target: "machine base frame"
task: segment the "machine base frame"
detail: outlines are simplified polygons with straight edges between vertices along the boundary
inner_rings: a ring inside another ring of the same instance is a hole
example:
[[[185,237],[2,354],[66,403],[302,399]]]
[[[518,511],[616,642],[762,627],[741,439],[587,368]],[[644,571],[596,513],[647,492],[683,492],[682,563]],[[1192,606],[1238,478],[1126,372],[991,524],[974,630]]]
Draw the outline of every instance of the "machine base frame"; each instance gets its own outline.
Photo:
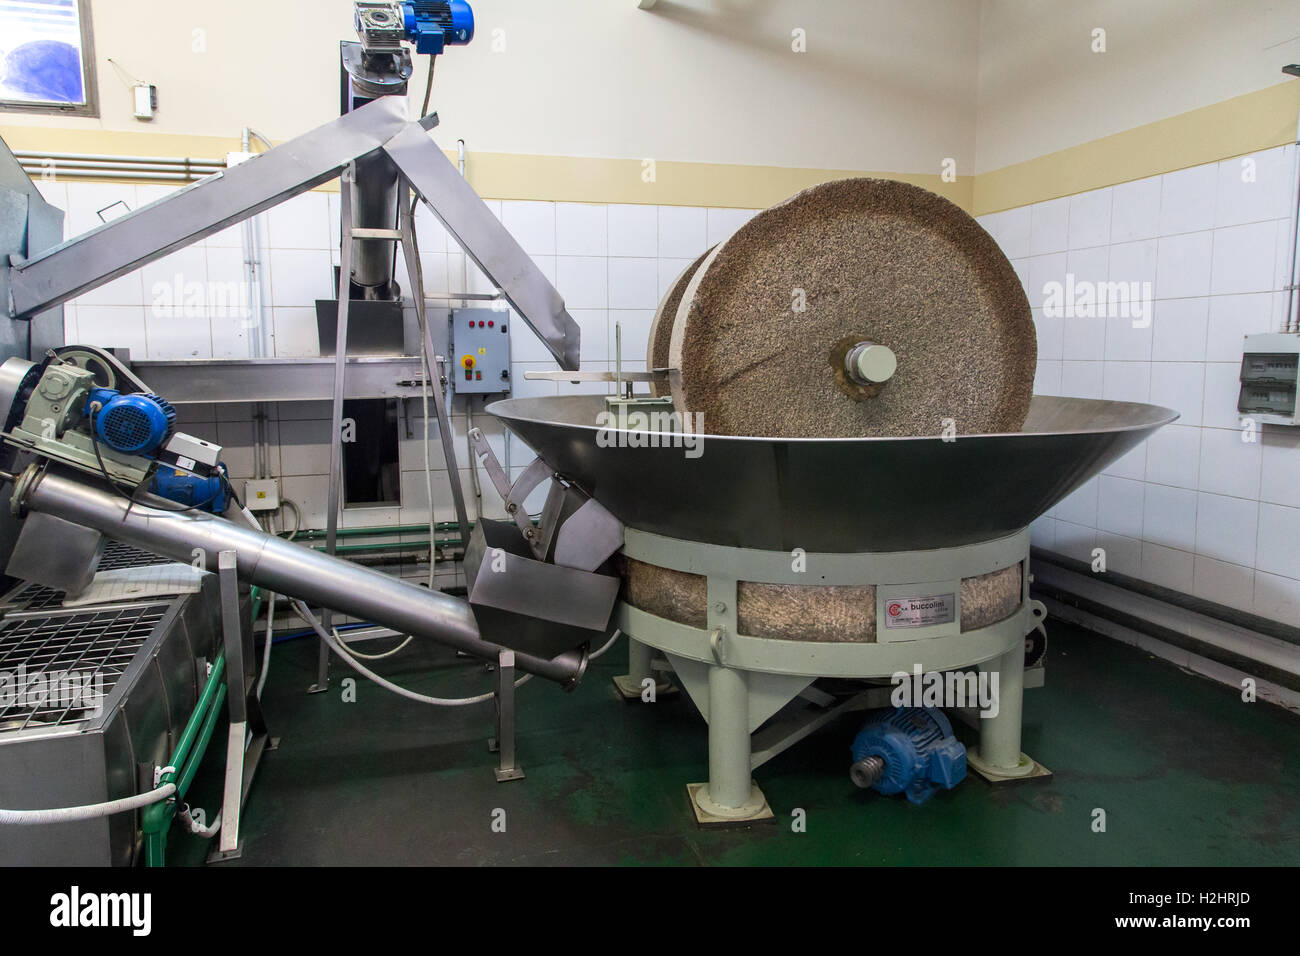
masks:
[[[1028,591],[1029,530],[980,544],[918,552],[805,554],[805,572],[793,571],[790,552],[735,548],[670,538],[628,528],[623,551],[626,557],[662,568],[705,576],[707,593],[707,628],[700,628],[659,617],[620,601],[616,610],[616,623],[630,638],[629,676],[615,687],[640,690],[631,680],[649,674],[653,650],[662,651],[709,726],[709,783],[688,785],[695,820],[702,825],[721,826],[767,819],[773,812],[751,777],[753,769],[827,722],[816,714],[800,716],[773,741],[755,732],[797,697],[806,696],[817,678],[886,678],[918,668],[927,673],[975,668],[999,674],[997,714],[979,720],[981,765],[992,774],[1002,770],[1006,777],[1042,776],[1034,770],[1017,773],[1025,758],[1020,751],[1024,637],[1038,623]],[[737,633],[737,586],[740,581],[804,585],[876,585],[878,631],[873,642],[831,643],[753,637]],[[961,631],[961,581],[1018,564],[1021,568],[1021,601],[1012,614],[987,626]],[[885,631],[881,604],[886,594],[912,591],[918,594],[954,594],[954,620],[898,630]]]

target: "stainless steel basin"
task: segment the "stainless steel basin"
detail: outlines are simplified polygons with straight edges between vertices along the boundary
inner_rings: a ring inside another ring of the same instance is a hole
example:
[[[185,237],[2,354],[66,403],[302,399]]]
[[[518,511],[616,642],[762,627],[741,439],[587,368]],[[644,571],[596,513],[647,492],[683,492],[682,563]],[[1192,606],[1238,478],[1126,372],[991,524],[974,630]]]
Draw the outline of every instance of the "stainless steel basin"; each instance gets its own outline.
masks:
[[[1022,529],[1094,475],[1179,416],[1172,409],[1137,403],[1035,396],[1022,432],[960,436],[949,442],[936,437],[828,439],[703,436],[696,458],[649,430],[601,430],[599,415],[606,407],[603,396],[585,395],[503,400],[487,407],[554,469],[596,499],[629,527],[679,538],[754,549],[841,552],[921,550],[961,545],[997,538]]]

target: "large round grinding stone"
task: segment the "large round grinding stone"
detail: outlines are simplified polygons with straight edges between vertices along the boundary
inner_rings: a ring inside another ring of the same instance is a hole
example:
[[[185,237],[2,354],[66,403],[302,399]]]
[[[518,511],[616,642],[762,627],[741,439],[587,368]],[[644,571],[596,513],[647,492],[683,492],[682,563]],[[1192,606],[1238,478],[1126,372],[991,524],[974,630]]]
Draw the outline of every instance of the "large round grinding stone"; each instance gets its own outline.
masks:
[[[668,367],[672,329],[682,297],[689,282],[700,265],[712,250],[712,247],[689,264],[675,279],[657,308],[651,324],[647,346],[647,371]],[[651,394],[658,396],[668,394],[667,389],[652,381],[650,388]]]
[[[673,398],[678,410],[704,414],[695,430],[717,434],[776,437],[921,436],[1019,431],[1028,412],[1036,363],[1036,343],[1030,308],[1017,274],[991,237],[956,204],[918,187],[893,181],[859,178],[819,184],[756,216],[712,252],[695,271],[681,299],[669,346]],[[898,360],[893,376],[883,383],[858,382],[845,372],[845,359],[860,342],[886,346]]]

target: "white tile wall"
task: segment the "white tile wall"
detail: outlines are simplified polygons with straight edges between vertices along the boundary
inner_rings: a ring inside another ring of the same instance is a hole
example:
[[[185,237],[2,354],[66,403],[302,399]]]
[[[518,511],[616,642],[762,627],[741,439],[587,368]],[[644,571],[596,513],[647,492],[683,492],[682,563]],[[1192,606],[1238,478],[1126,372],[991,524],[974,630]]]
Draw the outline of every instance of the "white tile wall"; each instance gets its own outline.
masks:
[[[1155,299],[1149,328],[1135,328],[1131,319],[1052,318],[1034,309],[1041,355],[1035,389],[1038,393],[1151,402],[1178,410],[1180,418],[1056,507],[1032,528],[1036,546],[1082,558],[1086,547],[1103,546],[1113,570],[1294,625],[1300,625],[1300,430],[1268,426],[1252,434],[1243,430],[1235,408],[1244,335],[1280,328],[1290,259],[1296,171],[1294,149],[1289,146],[980,217],[1022,276],[1027,275],[1031,305],[1040,304],[1045,282],[1084,279],[1151,283]]]
[[[652,315],[668,284],[706,248],[727,238],[754,214],[754,210],[489,200],[488,205],[562,294],[582,333],[583,368],[606,369],[613,363],[615,327],[621,325],[624,360],[643,363]],[[239,227],[226,230],[68,304],[65,321],[67,340],[132,349],[133,355],[150,359],[248,358],[251,336],[260,334],[239,317],[200,305],[173,315],[158,312],[159,296],[244,281],[242,241]],[[264,292],[272,353],[279,358],[318,355],[314,299],[331,297],[339,234],[337,194],[310,192],[274,208],[256,220],[262,244]],[[303,507],[305,526],[324,526],[328,484],[329,403],[282,403],[266,407],[272,444],[270,472],[282,480],[283,494]],[[423,423],[417,401],[410,405],[412,438],[400,442],[401,508],[354,508],[343,512],[344,525],[360,526],[429,520],[424,475]],[[492,291],[485,277],[471,264],[463,282],[464,255],[423,205],[416,220],[425,292]],[[120,201],[132,210],[169,193],[166,187],[109,184],[41,183],[46,198],[68,212],[69,235],[99,224],[98,211]],[[185,425],[199,435],[213,435],[225,448],[225,459],[236,481],[254,477],[252,405],[183,407]],[[520,322],[512,343],[514,395],[521,397],[575,391],[605,391],[605,387],[527,381],[524,371],[557,368],[544,346]],[[434,512],[437,520],[454,520],[450,487],[433,423]],[[459,469],[468,495],[471,460],[465,445],[465,416],[453,415]],[[508,437],[491,416],[474,417],[502,459]],[[532,456],[521,442],[510,438],[511,466],[517,474]],[[500,513],[497,495],[481,472],[485,513]],[[404,263],[398,263],[398,283],[409,290]],[[529,506],[540,512],[541,494]]]
[[[1026,284],[1039,337],[1038,393],[1153,402],[1177,409],[1182,417],[1074,493],[1033,526],[1035,545],[1090,560],[1093,547],[1105,547],[1111,569],[1300,626],[1300,431],[1266,428],[1244,443],[1235,409],[1242,336],[1275,328],[1284,309],[1294,192],[1294,157],[1287,147],[981,217]],[[624,359],[641,362],[654,307],[684,266],[753,216],[750,210],[510,201],[488,203],[558,288],[582,330],[584,368],[607,368],[613,357],[614,327],[622,324]],[[253,331],[224,313],[160,317],[151,306],[167,284],[242,282],[240,230],[234,227],[70,303],[65,312],[69,340],[124,347],[148,358],[247,357]],[[274,354],[284,357],[316,355],[314,298],[330,296],[337,238],[338,197],[312,192],[260,216],[266,297]],[[284,404],[271,408],[272,473],[283,478],[284,494],[303,506],[307,525],[323,525],[326,488],[324,445],[328,404]],[[1078,280],[1150,283],[1155,299],[1146,329],[1121,318],[1056,318],[1043,314],[1043,285],[1071,274]],[[68,235],[98,225],[100,212],[122,201],[132,209],[166,194],[166,188],[115,184],[41,183],[47,198],[68,211]],[[427,521],[419,409],[413,407],[415,440],[403,441],[401,509],[356,509],[345,514],[346,524]],[[417,218],[426,293],[461,290],[464,256],[434,218],[422,209]],[[237,479],[251,476],[251,407],[186,411],[194,431],[215,430]],[[526,332],[513,338],[515,395],[556,394],[573,386],[524,380],[524,370],[556,368],[543,348]],[[451,494],[440,454],[434,454],[436,517],[451,519]],[[516,441],[511,446],[514,471],[526,464],[526,449]],[[470,291],[489,291],[485,278],[470,266]],[[496,494],[485,485],[485,509],[495,508]],[[468,479],[469,458],[461,453],[458,469]],[[453,422],[464,444],[464,416]],[[480,416],[475,423],[492,430],[496,424]]]

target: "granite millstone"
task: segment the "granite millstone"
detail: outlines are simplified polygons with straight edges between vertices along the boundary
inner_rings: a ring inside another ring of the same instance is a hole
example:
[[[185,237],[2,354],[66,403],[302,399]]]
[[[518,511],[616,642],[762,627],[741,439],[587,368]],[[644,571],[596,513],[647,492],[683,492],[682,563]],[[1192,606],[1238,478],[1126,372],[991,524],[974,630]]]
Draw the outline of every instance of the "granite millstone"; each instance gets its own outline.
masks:
[[[889,180],[854,178],[817,185],[756,216],[704,257],[682,292],[669,342],[670,383],[677,409],[704,415],[700,430],[715,434],[774,437],[936,436],[1019,431],[1028,412],[1036,364],[1036,338],[1028,301],[1014,269],[985,229],[953,203],[922,188]],[[886,345],[897,354],[897,372],[883,387],[855,388],[844,380],[842,356],[847,339]]]
[[[695,272],[711,251],[712,247],[689,264],[676,278],[659,304],[652,320],[647,347],[647,371],[668,367],[672,329],[683,294]],[[659,396],[668,394],[668,389],[651,382],[650,390],[653,395]]]

